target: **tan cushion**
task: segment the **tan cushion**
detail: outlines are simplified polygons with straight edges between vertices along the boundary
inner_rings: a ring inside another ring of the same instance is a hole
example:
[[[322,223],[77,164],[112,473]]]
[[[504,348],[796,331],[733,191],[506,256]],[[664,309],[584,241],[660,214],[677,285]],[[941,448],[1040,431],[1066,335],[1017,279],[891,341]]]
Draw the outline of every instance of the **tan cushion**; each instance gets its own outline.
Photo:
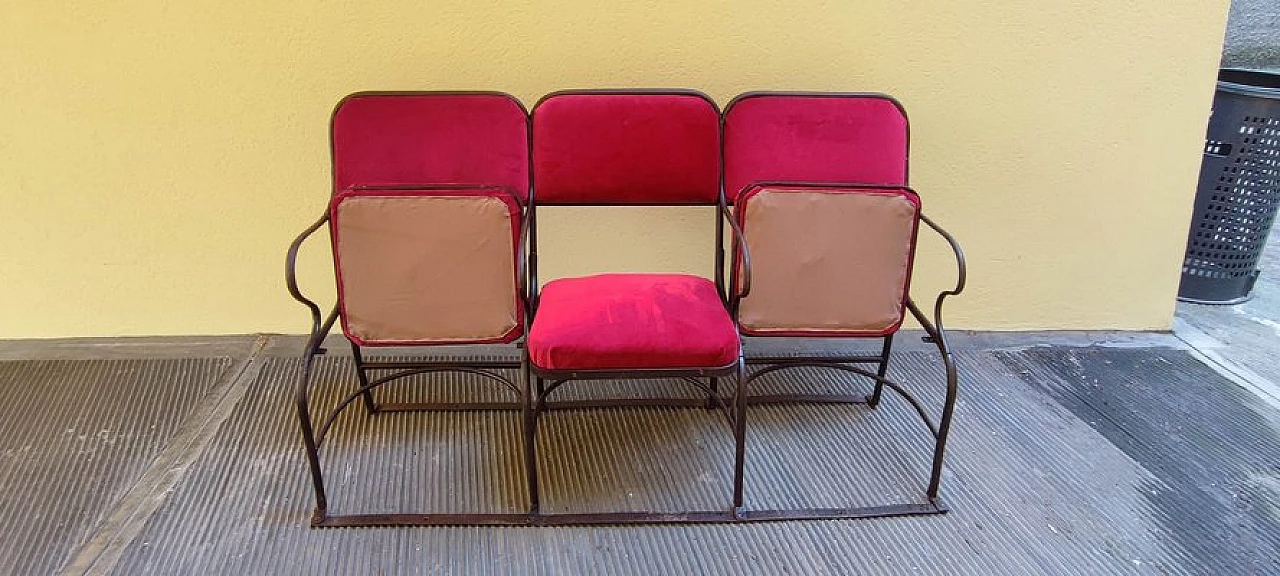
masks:
[[[506,341],[519,335],[520,320],[515,273],[515,233],[519,220],[519,208],[513,198],[489,191],[361,191],[344,193],[335,198],[332,211],[336,263],[344,332],[360,345],[393,345]]]
[[[902,322],[919,212],[919,198],[908,189],[879,189],[755,187],[744,195],[738,206],[740,221],[746,236],[752,264],[752,289],[739,308],[739,322],[744,333],[760,335],[882,335],[895,332]]]

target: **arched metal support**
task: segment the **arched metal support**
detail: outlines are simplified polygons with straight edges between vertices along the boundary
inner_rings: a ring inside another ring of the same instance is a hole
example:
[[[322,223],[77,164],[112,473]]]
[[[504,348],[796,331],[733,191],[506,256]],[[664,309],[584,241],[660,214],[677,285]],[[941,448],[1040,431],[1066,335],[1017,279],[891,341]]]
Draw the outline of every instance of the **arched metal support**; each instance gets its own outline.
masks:
[[[809,362],[784,365],[769,366],[750,373],[747,377],[748,384],[760,377],[781,370],[805,367],[816,368],[823,368],[848,372],[874,380],[878,386],[888,387],[908,402],[915,410],[932,435],[936,437],[938,427],[928,414],[922,402],[913,394],[908,391],[899,383],[864,369],[839,363],[814,360]]]
[[[584,400],[574,400],[554,402],[549,400],[552,394],[566,383],[586,378],[557,378],[534,392],[533,397],[535,416],[540,415],[542,411],[553,410],[626,406],[631,407],[684,407],[703,406],[710,404],[709,408],[719,408],[729,423],[734,422],[730,407],[711,385],[693,377],[678,376],[673,378],[686,383],[707,394],[707,399],[695,398],[608,398]]]
[[[569,379],[559,379],[551,381],[550,384],[546,384],[540,387],[537,396],[536,401],[538,409],[542,409],[546,399],[561,386],[569,381]]]
[[[551,378],[535,375],[531,376],[535,385],[531,395],[534,408],[540,413],[546,411],[622,407],[701,407],[709,409],[719,408],[725,415],[727,419],[731,419],[731,407],[726,403],[726,399],[718,394],[718,388],[703,382],[697,377],[670,375],[662,376],[637,377],[636,379],[675,379],[690,384],[705,394],[706,397],[691,398],[683,397],[595,398],[575,400],[551,400],[552,395],[563,385],[571,381],[595,379],[595,376],[587,374],[570,378],[560,377]],[[706,377],[709,381],[719,377]],[[607,377],[616,379],[616,374]]]
[[[356,398],[366,396],[373,390],[381,386],[402,378],[419,374],[445,372],[456,372],[476,375],[499,382],[518,395],[521,393],[520,387],[508,378],[484,370],[455,367],[427,367],[422,368],[406,370],[371,381],[361,379],[367,383],[355,391],[343,398],[320,425],[316,440],[317,446],[322,446],[332,425],[340,415]],[[496,409],[506,409],[507,404],[503,403]],[[484,408],[471,408],[468,404],[468,409],[486,409]]]

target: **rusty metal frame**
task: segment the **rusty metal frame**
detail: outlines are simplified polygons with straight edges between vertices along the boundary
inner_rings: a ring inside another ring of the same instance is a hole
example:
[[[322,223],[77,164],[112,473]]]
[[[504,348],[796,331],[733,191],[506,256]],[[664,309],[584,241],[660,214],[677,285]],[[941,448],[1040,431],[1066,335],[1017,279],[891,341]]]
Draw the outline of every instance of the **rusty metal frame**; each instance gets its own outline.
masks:
[[[920,220],[946,240],[957,257],[958,279],[955,287],[936,296],[932,322],[908,296],[904,305],[926,330],[925,340],[935,344],[945,365],[947,392],[940,419],[935,423],[922,403],[900,384],[886,377],[894,335],[884,336],[881,354],[742,358],[727,366],[690,368],[589,371],[544,370],[534,365],[520,342],[520,361],[432,362],[366,361],[356,343],[351,345],[360,385],[341,400],[337,408],[315,427],[310,414],[309,387],[316,357],[325,353],[323,342],[340,315],[338,305],[323,318],[318,304],[302,295],[295,280],[296,254],[302,242],[328,222],[328,211],[291,243],[286,261],[286,284],[291,295],[309,309],[313,326],[306,346],[296,402],[317,504],[311,523],[318,527],[473,525],[557,526],[562,525],[696,523],[728,523],[841,518],[865,518],[945,513],[947,508],[938,495],[946,442],[954,410],[958,376],[941,318],[944,299],[962,293],[967,274],[963,252],[954,238],[922,213]],[[367,413],[421,411],[522,410],[524,454],[531,505],[527,512],[487,514],[328,514],[319,451],[337,414],[362,398]],[[732,429],[735,449],[732,503],[722,510],[671,512],[615,512],[551,514],[540,512],[536,457],[537,418],[546,410],[620,407],[672,406],[721,410]],[[828,403],[878,405],[886,387],[905,399],[922,419],[935,441],[931,475],[925,492],[928,502],[847,508],[773,509],[748,510],[744,506],[744,466],[748,406],[764,404]],[[378,404],[371,391],[384,384],[410,375],[440,371],[461,371],[493,380],[516,392],[520,399],[501,402]],[[750,258],[744,234],[729,207],[722,185],[716,204],[715,281],[725,307],[736,320],[737,304],[750,292]],[[769,373],[798,367],[816,367],[844,371],[870,379],[876,386],[871,394],[811,394],[749,395],[749,383]],[[597,379],[639,379],[670,378],[689,383],[706,394],[706,398],[614,398],[554,401],[550,396],[568,381]],[[532,161],[529,168],[530,185],[518,245],[519,293],[523,296],[526,334],[533,323],[538,305],[536,203]],[[748,93],[734,99],[721,115],[721,139],[725,115],[739,100],[766,94],[797,94],[825,97],[871,97],[897,100],[878,94],[793,93]],[[678,90],[577,90],[552,93],[603,93],[685,94],[703,97],[715,108],[715,102],[701,92]],[[733,235],[731,279],[725,283],[724,220],[729,221]],[[494,94],[490,92],[367,92],[358,95]],[[718,386],[718,379],[733,376],[736,384],[727,397]],[[528,113],[529,153],[533,154],[531,117]],[[518,369],[513,379],[497,371]],[[388,372],[373,379],[370,372]],[[722,157],[720,180],[724,181]]]

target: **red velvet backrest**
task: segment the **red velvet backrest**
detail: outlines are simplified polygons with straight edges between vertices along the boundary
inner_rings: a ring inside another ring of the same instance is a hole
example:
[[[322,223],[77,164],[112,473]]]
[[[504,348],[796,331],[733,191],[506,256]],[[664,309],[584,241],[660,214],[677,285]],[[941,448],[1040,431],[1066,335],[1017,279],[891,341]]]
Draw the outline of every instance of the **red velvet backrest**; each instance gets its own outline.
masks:
[[[536,200],[540,204],[714,204],[718,199],[720,168],[719,111],[712,101],[698,93],[583,92],[561,92],[544,98],[533,110],[533,154]]]
[[[350,95],[339,104],[332,117],[331,136],[335,193],[352,187],[457,184],[499,186],[510,190],[523,201],[527,198],[529,184],[528,117],[522,105],[511,96],[499,93],[422,93],[366,93]]]
[[[899,104],[888,96],[861,94],[816,94],[752,93],[738,97],[726,108],[724,122],[725,192],[732,200],[746,187],[757,182],[851,183],[906,186],[909,147],[908,121]]]

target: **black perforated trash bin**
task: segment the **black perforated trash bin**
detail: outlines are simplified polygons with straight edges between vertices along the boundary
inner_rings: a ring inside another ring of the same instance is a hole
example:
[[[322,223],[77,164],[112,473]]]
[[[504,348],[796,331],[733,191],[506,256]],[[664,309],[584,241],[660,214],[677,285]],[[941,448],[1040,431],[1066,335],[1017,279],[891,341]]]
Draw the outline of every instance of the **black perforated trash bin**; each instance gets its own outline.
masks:
[[[1211,304],[1234,304],[1246,300],[1259,274],[1258,263],[1280,203],[1280,74],[1236,69],[1222,69],[1219,75],[1186,250],[1178,295],[1180,300]]]

